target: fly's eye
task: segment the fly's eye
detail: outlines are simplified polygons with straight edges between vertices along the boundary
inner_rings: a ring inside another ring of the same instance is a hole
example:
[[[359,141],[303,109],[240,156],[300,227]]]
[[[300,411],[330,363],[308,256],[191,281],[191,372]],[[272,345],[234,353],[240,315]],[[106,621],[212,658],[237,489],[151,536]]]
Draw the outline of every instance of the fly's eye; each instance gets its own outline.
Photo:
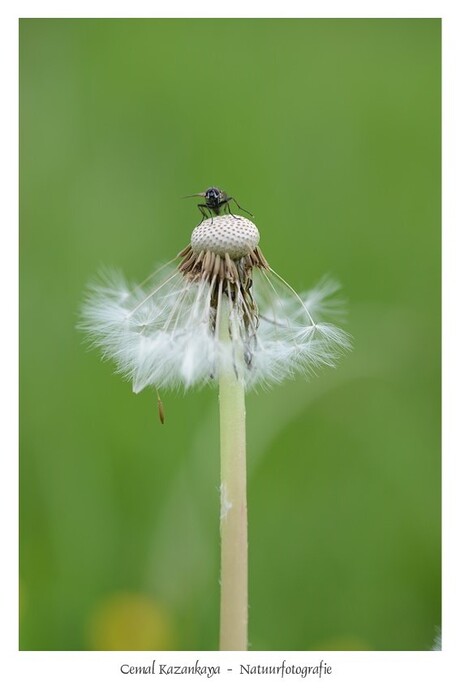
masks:
[[[206,196],[210,198],[217,198],[219,195],[219,193],[217,189],[215,188],[211,188],[206,192]]]

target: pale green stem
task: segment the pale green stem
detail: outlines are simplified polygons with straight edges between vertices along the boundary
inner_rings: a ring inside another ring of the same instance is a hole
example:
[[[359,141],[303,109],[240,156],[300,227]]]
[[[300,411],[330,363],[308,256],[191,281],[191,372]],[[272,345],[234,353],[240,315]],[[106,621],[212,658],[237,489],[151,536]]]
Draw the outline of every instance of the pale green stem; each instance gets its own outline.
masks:
[[[220,616],[220,650],[247,650],[248,593],[247,502],[246,497],[246,452],[245,429],[245,395],[243,382],[237,378],[234,371],[220,374],[219,383],[220,434],[221,464],[221,513],[220,520],[221,542],[221,593]],[[221,341],[229,341],[229,310],[227,297],[221,299],[221,311],[219,319],[219,337]]]

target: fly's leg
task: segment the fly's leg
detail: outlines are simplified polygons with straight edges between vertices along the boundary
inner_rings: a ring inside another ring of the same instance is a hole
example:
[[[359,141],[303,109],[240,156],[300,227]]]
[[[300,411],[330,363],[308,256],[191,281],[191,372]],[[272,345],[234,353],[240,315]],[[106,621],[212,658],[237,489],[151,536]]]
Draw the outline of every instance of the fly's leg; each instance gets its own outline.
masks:
[[[201,220],[199,224],[200,226],[202,222],[210,217],[212,221],[212,214],[209,210],[208,206],[205,204],[199,204],[197,205],[202,215],[202,216]]]
[[[254,214],[240,206],[236,199],[233,197],[229,197],[227,201],[227,203],[231,200],[233,200],[239,209],[243,211],[252,217],[254,217]]]
[[[237,218],[232,212],[230,208],[229,202],[227,200],[226,204],[226,208],[228,212],[232,217],[236,219]]]

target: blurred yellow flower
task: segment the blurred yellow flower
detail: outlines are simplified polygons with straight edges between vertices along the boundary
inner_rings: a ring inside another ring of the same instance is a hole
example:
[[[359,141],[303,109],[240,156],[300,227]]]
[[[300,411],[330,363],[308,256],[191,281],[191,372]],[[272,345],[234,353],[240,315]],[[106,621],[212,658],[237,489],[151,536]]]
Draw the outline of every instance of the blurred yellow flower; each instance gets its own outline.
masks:
[[[102,651],[133,650],[171,650],[173,640],[171,619],[168,613],[153,599],[147,595],[131,592],[117,592],[99,602],[90,615],[88,623],[88,649]]]
[[[346,634],[341,636],[336,636],[324,639],[319,644],[315,646],[315,649],[323,651],[371,651],[372,649],[367,641],[363,638],[350,634]]]

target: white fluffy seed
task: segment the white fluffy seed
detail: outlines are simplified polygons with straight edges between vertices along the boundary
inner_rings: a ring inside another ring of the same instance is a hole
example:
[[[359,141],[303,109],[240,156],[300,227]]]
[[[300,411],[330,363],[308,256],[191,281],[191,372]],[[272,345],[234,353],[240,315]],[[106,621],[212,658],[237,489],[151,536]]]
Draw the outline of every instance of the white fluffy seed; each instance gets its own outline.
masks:
[[[239,216],[225,215],[210,218],[205,220],[198,226],[194,230],[191,237],[191,246],[196,255],[203,251],[210,251],[223,257],[227,252],[231,259],[239,259],[247,255],[258,246],[260,235],[256,225],[246,218]]]

